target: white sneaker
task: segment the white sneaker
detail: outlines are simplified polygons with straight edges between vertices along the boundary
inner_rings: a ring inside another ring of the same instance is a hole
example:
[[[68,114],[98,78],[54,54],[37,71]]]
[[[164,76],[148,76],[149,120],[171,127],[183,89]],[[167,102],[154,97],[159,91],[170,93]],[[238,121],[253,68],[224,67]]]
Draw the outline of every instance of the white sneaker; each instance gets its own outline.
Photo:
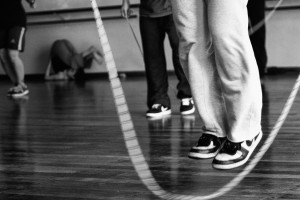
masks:
[[[217,169],[230,169],[238,167],[246,163],[260,141],[262,137],[262,132],[259,133],[259,134],[255,136],[252,140],[248,140],[240,143],[234,143],[228,140],[224,143],[223,147],[214,159],[212,163],[212,166]]]
[[[151,109],[148,110],[146,114],[147,117],[160,117],[171,114],[171,109],[160,104],[156,104],[152,105]]]

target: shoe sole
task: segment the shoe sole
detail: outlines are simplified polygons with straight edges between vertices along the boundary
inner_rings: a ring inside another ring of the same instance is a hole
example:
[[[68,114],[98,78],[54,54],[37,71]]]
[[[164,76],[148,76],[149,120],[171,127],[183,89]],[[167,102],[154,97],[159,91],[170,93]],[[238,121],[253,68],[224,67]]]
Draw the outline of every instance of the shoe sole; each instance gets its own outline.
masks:
[[[8,94],[8,96],[16,98],[24,96],[28,94],[29,92],[29,90],[27,90],[21,93],[15,94]]]
[[[191,152],[188,154],[188,157],[192,159],[208,159],[213,158],[217,155],[218,151],[216,153],[206,154],[202,154]]]
[[[222,147],[224,143],[225,142],[223,142],[220,147],[215,151],[217,152],[212,153],[202,154],[194,152],[189,152],[188,157],[194,159],[207,159],[214,158],[218,153]]]
[[[189,115],[194,113],[195,112],[195,108],[192,109],[187,111],[185,111],[181,112],[181,115]]]
[[[216,164],[212,163],[213,168],[218,169],[224,170],[236,168],[245,164],[249,159],[255,149],[261,140],[262,138],[262,132],[260,132],[257,137],[252,148],[250,149],[248,154],[246,158],[243,160],[239,162],[231,164],[226,165]]]
[[[169,110],[159,113],[152,114],[150,113],[151,114],[147,113],[146,116],[152,118],[157,118],[162,117],[168,115],[172,114],[171,113],[171,110]]]

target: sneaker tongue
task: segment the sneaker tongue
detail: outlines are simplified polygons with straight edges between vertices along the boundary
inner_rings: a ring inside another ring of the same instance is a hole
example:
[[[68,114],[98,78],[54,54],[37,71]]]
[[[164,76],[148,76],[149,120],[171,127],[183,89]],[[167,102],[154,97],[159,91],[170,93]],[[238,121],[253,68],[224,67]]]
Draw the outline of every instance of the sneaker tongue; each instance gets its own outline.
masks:
[[[201,146],[209,146],[210,145],[212,141],[211,137],[207,137],[206,135],[202,135],[199,139],[198,141],[198,145]]]
[[[182,101],[182,105],[188,106],[190,104],[189,99],[183,99]]]
[[[223,148],[224,151],[229,154],[232,155],[236,154],[237,151],[241,149],[241,144],[239,143],[235,143],[227,141],[226,141]]]
[[[153,106],[152,104],[152,108],[156,109],[160,107],[162,105],[158,104],[154,104]]]

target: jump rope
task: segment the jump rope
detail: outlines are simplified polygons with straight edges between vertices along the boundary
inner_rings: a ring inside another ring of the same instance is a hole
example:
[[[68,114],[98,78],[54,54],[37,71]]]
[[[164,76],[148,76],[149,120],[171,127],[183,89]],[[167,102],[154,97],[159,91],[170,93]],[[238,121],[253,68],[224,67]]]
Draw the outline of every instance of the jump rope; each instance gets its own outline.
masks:
[[[108,73],[112,91],[124,139],[128,152],[130,158],[137,173],[137,174],[145,186],[155,195],[163,199],[170,200],[204,200],[211,199],[222,196],[234,188],[249,174],[262,158],[274,141],[288,114],[295,99],[300,86],[300,73],[287,100],[279,117],[266,140],[258,152],[243,170],[227,184],[215,192],[209,195],[203,196],[174,194],[164,190],[157,182],[153,176],[148,164],[142,152],[128,107],[121,83],[118,75],[117,70],[109,42],[103,24],[96,0],[90,0],[92,6],[97,27],[98,34],[104,53],[104,59]]]

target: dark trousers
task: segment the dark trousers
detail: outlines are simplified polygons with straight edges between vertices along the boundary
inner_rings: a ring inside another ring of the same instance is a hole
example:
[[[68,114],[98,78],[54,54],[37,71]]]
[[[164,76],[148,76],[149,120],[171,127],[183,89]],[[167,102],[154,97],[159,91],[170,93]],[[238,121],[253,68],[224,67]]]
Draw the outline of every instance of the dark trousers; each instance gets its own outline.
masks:
[[[266,68],[267,62],[267,53],[265,45],[266,41],[266,30],[265,23],[263,26],[251,35],[250,34],[250,38],[253,48],[254,52],[257,62],[260,74],[260,76],[264,76]],[[265,18],[265,0],[249,0],[248,5],[248,14],[251,26],[253,27],[258,23],[264,20]]]
[[[152,105],[157,103],[166,106],[171,107],[171,103],[168,94],[168,78],[166,60],[164,46],[164,41],[167,34],[169,39],[172,50],[172,57],[174,68],[174,70],[179,82],[177,85],[177,98],[181,99],[184,98],[191,98],[191,92],[189,84],[187,78],[186,78],[179,60],[179,55],[178,51],[179,45],[179,41],[173,20],[172,15],[167,16],[154,18],[144,17],[140,17],[140,29],[141,35],[144,54],[145,69],[146,73],[148,91],[147,92],[147,106],[150,108]]]

